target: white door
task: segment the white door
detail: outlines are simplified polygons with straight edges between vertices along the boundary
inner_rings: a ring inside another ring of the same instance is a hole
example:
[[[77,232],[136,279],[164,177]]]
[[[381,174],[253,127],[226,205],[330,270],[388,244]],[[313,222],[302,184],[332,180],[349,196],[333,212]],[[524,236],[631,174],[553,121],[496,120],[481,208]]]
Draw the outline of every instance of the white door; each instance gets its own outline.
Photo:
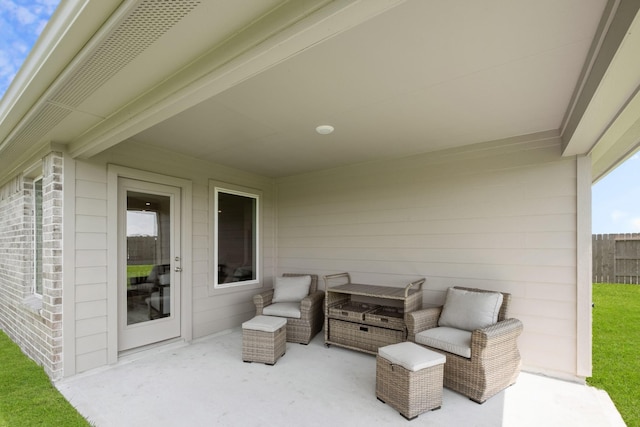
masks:
[[[149,182],[120,178],[118,182],[118,322],[119,326],[118,349],[121,351],[179,337],[181,329],[180,320],[180,296],[181,292],[180,279],[181,264],[180,241],[180,188]]]

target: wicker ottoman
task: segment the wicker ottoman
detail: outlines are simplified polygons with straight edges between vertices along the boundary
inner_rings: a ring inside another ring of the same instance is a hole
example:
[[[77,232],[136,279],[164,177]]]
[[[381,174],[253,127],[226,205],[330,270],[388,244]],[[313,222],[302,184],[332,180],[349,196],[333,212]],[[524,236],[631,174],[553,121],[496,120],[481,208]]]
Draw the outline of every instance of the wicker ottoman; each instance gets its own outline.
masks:
[[[272,365],[276,363],[279,358],[285,354],[286,346],[286,319],[277,317],[260,315],[242,324],[243,346],[242,357],[244,362],[258,362]]]
[[[427,411],[441,408],[442,401],[444,364],[446,360],[445,356],[427,349],[411,342],[404,342],[379,348],[376,360],[376,398],[399,411],[401,415],[410,420]]]

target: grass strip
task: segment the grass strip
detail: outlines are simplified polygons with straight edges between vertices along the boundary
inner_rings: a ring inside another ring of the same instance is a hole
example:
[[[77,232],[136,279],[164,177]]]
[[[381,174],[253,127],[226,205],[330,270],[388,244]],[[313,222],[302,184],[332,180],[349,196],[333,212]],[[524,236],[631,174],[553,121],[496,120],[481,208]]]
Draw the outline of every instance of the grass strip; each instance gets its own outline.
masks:
[[[29,426],[89,426],[89,424],[53,385],[43,369],[21,352],[20,348],[8,338],[4,332],[0,330],[0,427]]]
[[[587,379],[588,384],[598,388],[606,390],[620,413],[627,426],[640,426],[640,361],[640,285],[608,284],[593,284],[593,362],[592,377]]]

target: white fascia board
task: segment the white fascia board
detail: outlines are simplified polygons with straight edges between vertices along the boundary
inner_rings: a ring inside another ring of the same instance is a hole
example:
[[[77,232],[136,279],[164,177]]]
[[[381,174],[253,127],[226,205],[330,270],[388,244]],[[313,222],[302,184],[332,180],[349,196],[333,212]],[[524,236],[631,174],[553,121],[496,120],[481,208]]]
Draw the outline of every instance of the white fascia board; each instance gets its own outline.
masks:
[[[592,171],[594,183],[600,180],[619,165],[632,156],[640,149],[640,87],[631,100],[616,119],[599,140],[597,144],[591,152],[592,164]]]
[[[633,122],[628,120],[629,114],[625,113],[632,107],[640,84],[640,14],[640,3],[622,1],[606,37],[616,38],[617,42],[607,45],[606,39],[599,54],[601,58],[595,60],[605,62],[594,66],[593,69],[601,68],[597,73],[601,75],[597,83],[592,82],[584,86],[581,97],[585,98],[577,101],[573,113],[563,130],[563,156],[581,155],[592,155],[594,163],[600,161],[599,171],[593,170],[593,177],[596,179],[618,163],[620,159],[628,154],[628,147],[621,152],[614,138],[625,134]],[[606,158],[606,165],[601,161]]]

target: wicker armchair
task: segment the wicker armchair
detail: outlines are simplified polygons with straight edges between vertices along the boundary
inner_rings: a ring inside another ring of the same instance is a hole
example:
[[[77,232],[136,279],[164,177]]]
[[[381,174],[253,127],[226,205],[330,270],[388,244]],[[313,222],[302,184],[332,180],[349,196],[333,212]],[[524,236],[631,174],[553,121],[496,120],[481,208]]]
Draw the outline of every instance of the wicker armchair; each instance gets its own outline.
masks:
[[[287,334],[286,341],[295,343],[308,344],[315,335],[322,329],[324,320],[324,312],[323,308],[324,296],[324,291],[317,291],[318,275],[308,275],[312,277],[308,296],[302,299],[300,303],[300,318],[290,317],[285,317],[287,321]],[[274,293],[274,289],[270,289],[253,296],[253,301],[256,307],[256,315],[262,315],[265,307],[271,305]],[[287,273],[282,276],[287,277],[308,276],[305,274],[295,274]]]
[[[502,293],[503,299],[497,318],[497,323],[481,329],[476,329],[471,332],[470,351],[470,357],[464,357],[441,349],[418,343],[429,349],[440,353],[446,356],[446,361],[444,369],[444,386],[460,393],[480,404],[509,386],[515,383],[520,371],[521,360],[516,340],[524,328],[520,320],[507,317],[511,295],[507,293]],[[442,311],[442,307],[424,309],[405,314],[405,319],[408,330],[408,340],[416,343],[416,335],[431,328],[437,328]],[[477,292],[490,292],[477,289],[456,287],[455,289]]]

